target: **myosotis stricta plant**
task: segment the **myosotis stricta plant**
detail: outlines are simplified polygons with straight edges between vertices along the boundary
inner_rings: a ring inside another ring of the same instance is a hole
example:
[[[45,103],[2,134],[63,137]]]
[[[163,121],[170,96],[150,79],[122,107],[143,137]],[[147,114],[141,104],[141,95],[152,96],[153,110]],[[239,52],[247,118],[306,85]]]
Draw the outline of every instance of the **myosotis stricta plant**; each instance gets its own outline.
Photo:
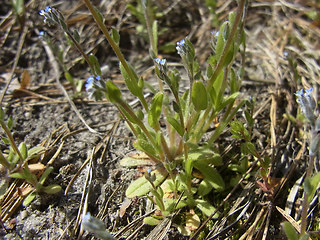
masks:
[[[181,57],[184,68],[187,73],[189,85],[187,89],[181,87],[181,73],[175,68],[169,68],[166,59],[158,58],[157,33],[157,22],[149,20],[147,12],[145,18],[150,44],[150,55],[153,60],[159,87],[149,103],[143,94],[148,87],[143,78],[138,76],[132,65],[127,62],[119,47],[119,33],[112,28],[111,35],[103,22],[102,14],[93,6],[89,0],[84,0],[94,19],[106,38],[119,60],[120,70],[128,89],[141,102],[141,108],[135,110],[127,103],[118,87],[110,80],[106,81],[100,76],[101,72],[97,59],[93,55],[87,56],[76,41],[76,35],[71,33],[62,16],[56,9],[49,8],[40,12],[46,23],[60,25],[70,38],[77,43],[76,46],[90,66],[92,76],[87,80],[86,89],[90,97],[101,98],[104,94],[110,102],[114,104],[136,138],[133,144],[136,149],[142,151],[154,164],[144,176],[131,183],[126,192],[127,197],[142,196],[151,192],[154,198],[150,197],[160,209],[163,215],[169,214],[176,209],[187,205],[191,209],[196,207],[209,217],[215,208],[207,201],[206,196],[211,190],[224,191],[225,183],[215,166],[222,165],[222,159],[214,143],[230,123],[244,101],[236,102],[241,84],[241,69],[234,69],[232,64],[239,51],[245,51],[245,36],[242,27],[244,4],[244,0],[239,1],[238,13],[230,13],[228,21],[222,24],[218,32],[212,39],[211,45],[213,54],[208,60],[207,69],[203,72],[197,61],[195,50],[191,42],[187,37],[177,43],[176,50]],[[147,164],[145,160],[134,161],[129,157],[121,161],[122,165],[130,166]],[[195,169],[200,173],[199,184],[196,189],[193,183]],[[207,133],[218,117],[220,121],[211,134]],[[147,11],[148,1],[142,1],[143,9]],[[165,121],[165,128],[160,125],[160,120]]]
[[[288,238],[293,239],[306,239],[310,236],[306,232],[307,229],[309,204],[310,204],[317,189],[320,181],[320,173],[314,174],[313,173],[315,159],[319,159],[318,158],[320,147],[320,138],[319,134],[320,128],[320,119],[318,106],[314,97],[313,96],[313,88],[308,89],[302,89],[296,92],[297,101],[305,118],[306,122],[305,129],[309,129],[308,133],[309,141],[309,160],[307,165],[306,174],[304,182],[304,193],[301,213],[300,238],[291,224],[287,222],[283,223],[283,227],[285,231]]]

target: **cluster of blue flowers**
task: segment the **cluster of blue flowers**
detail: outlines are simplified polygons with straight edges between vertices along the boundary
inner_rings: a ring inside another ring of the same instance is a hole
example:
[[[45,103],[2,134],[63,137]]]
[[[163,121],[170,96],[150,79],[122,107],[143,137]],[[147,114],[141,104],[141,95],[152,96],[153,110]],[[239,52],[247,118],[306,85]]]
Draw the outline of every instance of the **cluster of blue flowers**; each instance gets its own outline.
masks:
[[[87,93],[89,98],[94,99],[92,98],[99,99],[100,99],[102,95],[101,90],[105,89],[105,81],[101,78],[102,77],[98,75],[96,76],[90,76],[86,81],[85,85],[85,89]]]
[[[302,89],[296,92],[295,94],[297,97],[297,101],[301,108],[303,113],[310,122],[313,126],[314,125],[316,117],[315,113],[316,107],[316,103],[312,95],[313,88],[309,88],[311,89]]]
[[[188,47],[185,43],[185,40],[184,39],[179,42],[177,42],[177,44],[176,49],[179,55],[181,56],[186,55],[188,51]]]
[[[312,94],[313,89],[311,88],[309,89],[302,89],[296,92],[295,94],[297,97],[297,101],[300,107],[306,118],[307,118],[311,125],[309,153],[312,156],[316,155],[319,152],[320,148],[320,120],[319,111],[318,111],[316,102]]]
[[[160,79],[162,79],[163,80],[167,73],[167,63],[166,59],[163,59],[157,58],[153,60],[157,63],[159,69]]]
[[[53,11],[53,8],[49,7],[48,5],[45,9],[41,9],[39,13],[39,15],[43,16],[44,18],[43,20],[45,24],[48,24],[49,26],[54,24],[55,23],[53,15],[55,15],[55,12],[57,11]]]

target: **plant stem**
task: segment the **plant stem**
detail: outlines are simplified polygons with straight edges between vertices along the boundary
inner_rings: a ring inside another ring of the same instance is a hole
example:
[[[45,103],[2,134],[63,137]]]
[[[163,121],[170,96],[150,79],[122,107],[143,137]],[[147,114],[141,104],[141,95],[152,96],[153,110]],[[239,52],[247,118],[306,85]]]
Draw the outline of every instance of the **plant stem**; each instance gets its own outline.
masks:
[[[70,32],[68,31],[66,31],[66,33],[68,36],[72,41],[77,49],[81,54],[83,56],[85,60],[88,64],[90,68],[92,73],[94,74],[95,72],[94,67],[90,61],[87,55],[83,50],[82,48],[74,38]]]
[[[307,192],[305,190],[304,192],[304,197],[302,205],[301,222],[301,231],[300,231],[301,236],[306,232],[307,226],[307,216],[309,207],[308,196]],[[305,179],[311,176],[311,175],[313,171],[314,162],[315,156],[310,156],[309,159],[308,167],[306,173]]]
[[[207,85],[207,90],[210,89],[214,82],[217,77],[221,71],[221,70],[224,66],[223,65],[227,56],[227,54],[228,52],[235,35],[237,31],[237,28],[239,24],[242,17],[246,0],[240,0],[239,3],[238,9],[237,10],[237,14],[233,25],[229,36],[218,63],[216,68],[215,68],[214,72],[209,80],[208,84]]]
[[[128,65],[119,47],[114,41],[108,31],[102,20],[95,9],[94,8],[90,1],[91,0],[83,0],[90,11],[93,17],[101,30],[105,36],[108,42],[111,46],[114,52],[125,69],[129,76],[132,81],[136,81],[135,78],[134,74],[132,70]],[[149,111],[148,106],[146,101],[143,96],[138,96],[142,104],[147,112]]]
[[[10,131],[6,125],[3,121],[0,121],[0,124],[9,139],[11,145],[14,150],[19,157],[20,161],[21,164],[24,160],[24,159],[17,146]]]

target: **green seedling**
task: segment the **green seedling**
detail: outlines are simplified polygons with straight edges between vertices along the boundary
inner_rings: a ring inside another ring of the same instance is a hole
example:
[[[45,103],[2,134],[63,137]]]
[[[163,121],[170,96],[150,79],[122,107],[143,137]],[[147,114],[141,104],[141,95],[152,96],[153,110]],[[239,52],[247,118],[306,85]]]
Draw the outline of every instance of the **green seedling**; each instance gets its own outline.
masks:
[[[4,117],[4,113],[1,107],[0,112],[0,124],[6,135],[6,137],[2,137],[2,141],[7,145],[11,145],[4,152],[0,152],[0,163],[7,171],[10,178],[22,179],[29,183],[33,187],[25,189],[21,189],[21,196],[27,196],[24,200],[23,205],[26,206],[33,200],[37,193],[44,192],[49,194],[53,194],[58,192],[62,189],[59,185],[55,184],[47,186],[43,185],[48,176],[52,171],[53,167],[45,168],[43,164],[38,163],[28,165],[28,162],[33,161],[39,158],[41,154],[45,151],[44,147],[39,146],[29,149],[24,142],[20,143],[18,147],[15,142],[11,133],[12,124],[13,124],[12,117],[5,123]]]
[[[55,194],[61,191],[61,186],[54,184],[48,186],[44,186],[44,183],[47,178],[52,171],[53,171],[53,167],[49,167],[45,169],[45,170],[38,180],[38,178],[36,174],[31,172],[28,166],[26,165],[25,167],[18,172],[10,174],[9,177],[18,179],[22,179],[32,185],[32,187],[24,190],[27,192],[27,195],[23,202],[23,206],[28,206],[34,199],[36,195],[36,194],[40,193]],[[41,169],[45,168],[42,164]]]
[[[104,96],[115,106],[135,137],[134,146],[137,150],[141,151],[148,157],[142,159],[129,157],[122,160],[121,164],[128,166],[139,165],[146,165],[152,169],[144,176],[137,179],[130,184],[126,192],[127,197],[143,196],[147,194],[164,215],[168,215],[183,207],[187,207],[187,212],[194,210],[205,216],[209,216],[216,210],[206,196],[211,191],[218,193],[225,191],[225,182],[221,175],[218,167],[224,163],[214,143],[233,120],[238,110],[244,105],[245,101],[237,101],[241,82],[241,75],[242,69],[234,69],[233,63],[239,51],[245,51],[245,40],[242,26],[244,6],[244,0],[239,1],[239,7],[237,13],[230,13],[228,21],[222,24],[217,35],[211,42],[213,52],[207,63],[206,71],[202,71],[197,60],[195,49],[190,40],[186,38],[177,43],[176,49],[182,60],[183,65],[188,77],[188,88],[181,88],[181,73],[175,68],[168,68],[167,60],[158,58],[157,41],[158,32],[156,23],[148,18],[148,14],[144,14],[146,21],[150,44],[150,55],[154,62],[155,72],[159,84],[151,101],[147,101],[144,94],[149,85],[135,71],[134,67],[126,61],[118,45],[119,41],[119,34],[113,29],[111,35],[103,22],[102,14],[88,0],[84,2],[120,61],[120,70],[130,93],[138,99],[142,106],[138,110],[134,110],[127,102],[118,86],[110,80],[105,81],[93,66],[93,62],[87,59],[93,75],[87,83],[86,88],[90,96]],[[56,9],[48,8],[40,12],[45,18],[46,23],[60,25],[65,32],[67,28],[60,13]],[[248,151],[254,151],[247,142]],[[165,127],[161,126],[160,121],[164,122]],[[219,118],[219,124],[213,125]],[[165,92],[165,87],[170,90]],[[208,133],[211,128],[215,129]],[[192,214],[191,218],[196,217]]]

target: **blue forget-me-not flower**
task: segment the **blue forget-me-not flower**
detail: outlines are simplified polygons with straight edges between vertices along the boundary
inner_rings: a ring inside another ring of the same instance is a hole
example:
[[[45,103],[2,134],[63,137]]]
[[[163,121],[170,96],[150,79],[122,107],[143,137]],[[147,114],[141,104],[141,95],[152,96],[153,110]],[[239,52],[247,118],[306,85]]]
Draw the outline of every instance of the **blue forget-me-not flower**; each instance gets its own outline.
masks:
[[[85,85],[85,89],[87,93],[89,98],[101,99],[102,95],[102,94],[101,90],[105,89],[105,81],[99,75],[97,76],[90,76],[86,81]]]
[[[184,39],[179,42],[177,42],[177,44],[176,49],[179,55],[182,56],[187,54],[188,46],[186,44]]]
[[[319,152],[320,148],[320,120],[319,113],[317,109],[316,102],[312,94],[313,89],[311,88],[309,89],[302,89],[296,92],[295,94],[297,97],[297,101],[301,108],[303,113],[309,121],[311,125],[311,131],[310,137],[311,135],[309,150],[310,155],[313,156],[317,154]]]
[[[156,62],[159,69],[160,79],[164,79],[167,73],[167,63],[166,59],[163,59],[157,58],[153,60]]]
[[[313,126],[314,126],[316,117],[315,113],[316,109],[316,103],[312,95],[313,88],[309,88],[311,89],[302,89],[296,92],[295,94],[297,97],[297,101],[301,108],[303,113]]]

